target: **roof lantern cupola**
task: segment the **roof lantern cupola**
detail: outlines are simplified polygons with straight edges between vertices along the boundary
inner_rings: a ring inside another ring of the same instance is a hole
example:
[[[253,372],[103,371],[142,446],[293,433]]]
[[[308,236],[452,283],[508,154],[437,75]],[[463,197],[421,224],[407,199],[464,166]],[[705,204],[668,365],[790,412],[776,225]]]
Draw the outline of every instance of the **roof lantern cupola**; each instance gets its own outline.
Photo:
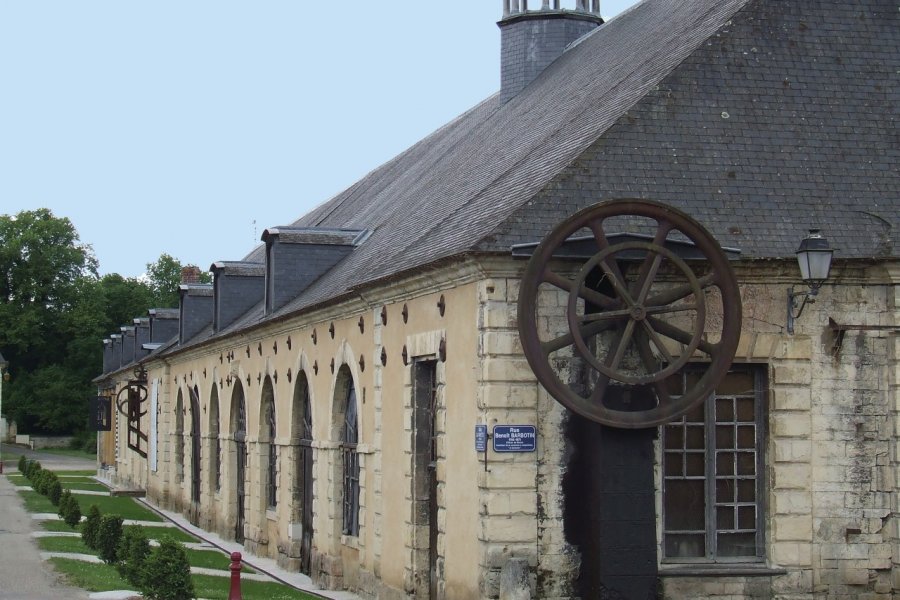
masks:
[[[501,101],[505,103],[520,93],[545,69],[561,55],[571,43],[600,26],[604,22],[600,15],[600,0],[572,0],[565,2],[558,0],[503,0],[503,18],[497,23],[501,30]]]

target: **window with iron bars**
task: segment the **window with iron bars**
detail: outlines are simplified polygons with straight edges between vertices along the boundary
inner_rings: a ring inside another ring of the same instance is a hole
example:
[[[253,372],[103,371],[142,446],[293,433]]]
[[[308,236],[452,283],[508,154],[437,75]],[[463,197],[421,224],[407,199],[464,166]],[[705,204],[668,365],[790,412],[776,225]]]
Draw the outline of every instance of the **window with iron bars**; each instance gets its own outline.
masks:
[[[276,432],[276,420],[274,403],[271,402],[267,405],[266,416],[268,431],[268,463],[267,486],[267,494],[268,508],[273,509],[277,506],[277,446],[275,442]]]
[[[706,402],[679,420],[663,426],[663,561],[668,562],[755,562],[764,560],[764,457],[766,405],[765,369],[761,366],[747,365],[733,368]],[[700,375],[689,371],[669,379],[670,393],[677,395],[692,387]]]
[[[342,439],[343,475],[343,521],[342,534],[352,536],[358,536],[359,530],[359,458],[357,452],[358,433],[357,420],[357,404],[355,390],[351,380],[348,385],[348,390]]]

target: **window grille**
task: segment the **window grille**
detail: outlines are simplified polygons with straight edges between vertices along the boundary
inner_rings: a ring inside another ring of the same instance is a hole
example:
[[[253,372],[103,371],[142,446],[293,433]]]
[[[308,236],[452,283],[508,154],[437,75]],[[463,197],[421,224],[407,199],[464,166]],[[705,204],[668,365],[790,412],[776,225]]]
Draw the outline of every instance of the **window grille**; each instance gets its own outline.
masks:
[[[268,402],[266,413],[266,418],[268,430],[268,460],[267,491],[268,507],[271,509],[277,507],[277,446],[275,442],[276,432],[276,425],[275,408],[273,402]]]
[[[357,404],[355,390],[351,380],[348,387],[342,442],[343,468],[343,535],[357,536],[359,531],[359,458],[357,452],[358,433],[357,420]]]
[[[760,561],[764,558],[763,451],[765,440],[765,384],[763,368],[745,366],[731,371],[707,402],[679,420],[663,427],[663,558],[673,562],[735,562]],[[670,392],[675,396],[691,386],[699,375],[688,372],[670,379]]]

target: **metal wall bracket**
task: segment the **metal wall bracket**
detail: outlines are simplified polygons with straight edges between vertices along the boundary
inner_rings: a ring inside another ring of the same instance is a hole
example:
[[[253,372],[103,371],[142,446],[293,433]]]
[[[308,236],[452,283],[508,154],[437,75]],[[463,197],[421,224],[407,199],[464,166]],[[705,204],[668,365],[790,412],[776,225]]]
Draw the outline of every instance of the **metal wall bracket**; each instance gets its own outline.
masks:
[[[838,356],[841,350],[846,331],[885,331],[893,332],[900,331],[900,326],[892,325],[861,325],[839,324],[833,318],[829,317],[829,329],[831,330],[833,338],[832,343],[832,356]]]

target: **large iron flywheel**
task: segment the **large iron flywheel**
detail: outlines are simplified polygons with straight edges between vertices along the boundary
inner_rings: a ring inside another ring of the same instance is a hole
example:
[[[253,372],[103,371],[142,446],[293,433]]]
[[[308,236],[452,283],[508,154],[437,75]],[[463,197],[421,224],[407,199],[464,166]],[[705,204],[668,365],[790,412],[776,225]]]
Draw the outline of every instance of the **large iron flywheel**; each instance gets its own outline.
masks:
[[[703,402],[727,373],[735,354],[741,329],[741,301],[736,278],[721,247],[708,231],[685,213],[663,204],[644,200],[616,200],[591,206],[560,223],[534,250],[521,283],[518,304],[518,324],[525,355],[538,380],[558,402],[588,419],[619,428],[651,427],[670,422]],[[688,382],[682,394],[682,377]]]

